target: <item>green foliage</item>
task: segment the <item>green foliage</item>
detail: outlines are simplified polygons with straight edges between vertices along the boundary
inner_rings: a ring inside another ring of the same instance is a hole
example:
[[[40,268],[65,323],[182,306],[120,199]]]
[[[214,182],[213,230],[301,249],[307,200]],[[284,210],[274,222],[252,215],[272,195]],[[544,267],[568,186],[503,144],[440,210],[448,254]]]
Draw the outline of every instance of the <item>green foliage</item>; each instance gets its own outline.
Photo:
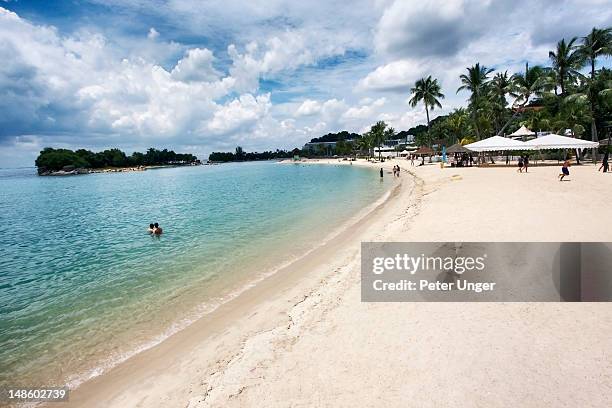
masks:
[[[55,149],[47,147],[41,151],[35,162],[40,171],[57,171],[66,166],[72,166],[76,168],[87,168],[122,167],[146,165],[156,165],[179,164],[191,163],[197,161],[197,157],[191,154],[178,154],[173,151],[165,149],[161,151],[153,148],[148,149],[146,154],[135,152],[129,157],[122,151],[115,148],[95,153],[89,150],[81,149],[74,151],[66,149]]]
[[[245,152],[239,145],[235,150],[235,152],[212,152],[209,156],[208,160],[212,162],[228,162],[247,161],[268,160],[284,158],[291,158],[296,155],[304,155],[299,149],[294,149],[290,151],[285,150],[265,151],[260,153],[258,152]]]

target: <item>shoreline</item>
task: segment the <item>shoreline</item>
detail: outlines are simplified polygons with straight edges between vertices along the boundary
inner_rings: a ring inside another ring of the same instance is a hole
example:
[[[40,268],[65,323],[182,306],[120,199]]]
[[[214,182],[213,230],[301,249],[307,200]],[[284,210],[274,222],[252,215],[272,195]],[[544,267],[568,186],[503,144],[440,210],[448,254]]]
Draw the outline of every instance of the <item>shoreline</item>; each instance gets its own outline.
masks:
[[[71,396],[70,406],[171,406],[195,408],[214,406],[286,406],[288,402],[319,405],[348,406],[360,401],[365,405],[401,405],[410,399],[426,406],[506,406],[515,402],[527,406],[604,406],[612,395],[609,339],[612,335],[612,310],[604,303],[462,303],[460,307],[452,303],[363,303],[360,299],[360,241],[518,241],[603,241],[612,226],[612,220],[587,218],[589,214],[598,213],[609,200],[592,200],[602,194],[612,197],[601,173],[594,173],[594,166],[583,166],[572,171],[572,184],[556,181],[556,169],[541,167],[520,175],[508,168],[459,168],[442,170],[436,165],[413,167],[404,161],[392,161],[358,164],[388,168],[399,163],[403,171],[401,184],[384,204],[331,240],[193,324],[150,350],[139,354],[105,374],[81,385]],[[574,201],[570,229],[563,222],[569,210],[554,203],[569,197]],[[350,164],[330,160],[326,164]],[[381,377],[386,383],[383,391],[380,387]]]
[[[295,266],[303,263],[312,265],[312,256],[319,260],[316,253],[329,245],[337,246],[339,241],[344,242],[349,231],[354,231],[359,228],[362,223],[367,222],[366,217],[378,211],[387,204],[390,199],[398,193],[403,183],[399,183],[387,189],[383,195],[328,232],[323,239],[297,258],[282,263],[270,270],[265,271],[243,282],[238,288],[223,296],[223,302],[216,304],[207,312],[159,339],[154,339],[126,357],[113,362],[109,367],[104,367],[85,374],[85,379],[74,380],[69,383],[71,390],[69,405],[81,406],[91,406],[97,398],[99,388],[105,388],[106,382],[112,382],[115,389],[115,377],[124,379],[122,374],[124,370],[141,372],[137,366],[148,359],[147,354],[158,355],[157,348],[165,349],[169,345],[163,346],[167,342],[184,344],[184,338],[193,336],[192,330],[199,331],[198,336],[202,336],[202,340],[207,339],[215,334],[202,327],[196,330],[192,326],[202,326],[206,320],[207,326],[212,324],[215,328],[229,326],[235,323],[227,314],[234,316],[234,312],[228,312],[226,308],[241,307],[248,305],[264,303],[274,298],[274,293],[267,290],[268,286],[272,285],[276,288],[286,288],[291,284],[302,279],[294,270]],[[364,167],[369,167],[369,163],[362,163]],[[245,314],[249,309],[244,309]]]
[[[122,167],[89,168],[76,168],[72,170],[64,170],[41,172],[37,171],[37,175],[42,177],[55,176],[66,176],[90,174],[113,173],[137,172],[156,169],[171,168],[188,167],[204,165],[209,165],[207,164],[170,164],[168,165],[154,165]]]

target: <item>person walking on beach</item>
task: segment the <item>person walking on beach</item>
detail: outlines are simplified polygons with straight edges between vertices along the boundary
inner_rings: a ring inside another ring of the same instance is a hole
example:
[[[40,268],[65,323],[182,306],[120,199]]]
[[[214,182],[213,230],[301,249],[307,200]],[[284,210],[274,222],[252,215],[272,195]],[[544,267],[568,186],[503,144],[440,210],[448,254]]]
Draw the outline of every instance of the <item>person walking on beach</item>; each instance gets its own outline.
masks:
[[[383,169],[381,166],[380,171],[380,177],[382,180],[383,176]]]
[[[524,168],[525,172],[528,172],[529,156],[527,153],[524,157]]]
[[[606,151],[604,155],[602,163],[598,171],[601,171],[603,167],[603,173],[608,172],[609,168],[608,160],[609,158],[609,151]]]
[[[523,160],[523,156],[519,156],[518,163],[518,167],[517,172],[518,172],[522,173],[524,164]]]
[[[410,160],[411,166],[414,166],[414,155],[410,155]]]
[[[563,180],[565,176],[569,176],[570,172],[569,174],[570,161],[569,160],[565,160],[561,169],[561,174],[559,174],[559,181],[563,181]]]
[[[396,173],[397,171],[397,176],[399,179],[400,175],[400,166],[398,165],[396,165],[397,168]]]

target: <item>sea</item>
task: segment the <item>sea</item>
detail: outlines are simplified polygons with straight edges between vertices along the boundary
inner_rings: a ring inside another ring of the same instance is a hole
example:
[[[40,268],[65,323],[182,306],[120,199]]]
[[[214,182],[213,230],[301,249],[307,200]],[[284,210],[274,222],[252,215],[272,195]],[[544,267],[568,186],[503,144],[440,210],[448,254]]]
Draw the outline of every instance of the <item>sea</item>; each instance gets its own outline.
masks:
[[[84,381],[100,374],[137,353],[154,346],[293,260],[305,255],[328,236],[385,195],[393,184],[392,176],[381,179],[374,169],[343,165],[283,164],[271,161],[154,169],[141,172],[105,173],[57,177],[39,177],[34,168],[0,169],[0,386],[77,386]],[[149,223],[158,222],[165,232],[160,236],[151,236],[147,231]]]

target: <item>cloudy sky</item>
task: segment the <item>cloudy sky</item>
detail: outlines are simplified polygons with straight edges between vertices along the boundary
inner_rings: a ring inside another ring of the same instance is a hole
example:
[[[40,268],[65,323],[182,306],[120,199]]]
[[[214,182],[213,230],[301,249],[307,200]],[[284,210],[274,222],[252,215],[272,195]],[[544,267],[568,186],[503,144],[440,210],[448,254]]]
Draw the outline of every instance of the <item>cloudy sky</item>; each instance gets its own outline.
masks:
[[[437,116],[465,103],[468,94],[456,93],[459,74],[476,61],[499,70],[520,71],[526,62],[547,64],[548,52],[560,38],[585,35],[593,26],[612,26],[612,0],[505,1],[483,0],[355,0],[351,1],[235,0],[0,0],[0,167],[31,165],[39,150],[45,146],[100,149],[116,146],[129,152],[153,146],[191,152],[204,159],[210,151],[233,150],[238,144],[247,150],[296,147],[316,136],[345,129],[360,132],[377,120],[385,120],[400,131],[425,121],[424,109],[408,107],[410,85],[421,76],[431,74],[441,82],[446,98]]]

